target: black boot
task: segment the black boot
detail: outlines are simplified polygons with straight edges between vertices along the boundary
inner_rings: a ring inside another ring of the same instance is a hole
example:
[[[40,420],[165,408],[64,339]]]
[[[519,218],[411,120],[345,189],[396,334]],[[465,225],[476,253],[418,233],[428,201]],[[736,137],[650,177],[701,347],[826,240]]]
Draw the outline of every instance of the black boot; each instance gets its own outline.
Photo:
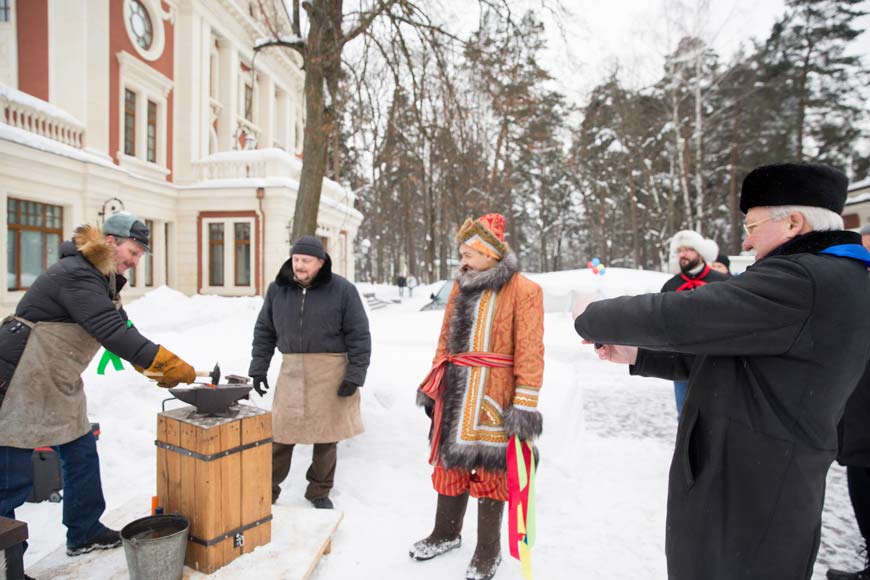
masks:
[[[869,553],[866,548],[861,550],[863,551],[865,556],[865,569],[853,572],[849,572],[831,569],[827,570],[827,576],[828,580],[870,580],[870,551]]]
[[[870,567],[866,568],[866,569],[854,572],[849,572],[831,569],[827,570],[827,576],[828,580],[870,580]]]
[[[428,537],[413,544],[409,552],[410,556],[417,560],[428,560],[460,546],[461,542],[460,534],[468,500],[468,492],[458,496],[448,496],[439,494],[434,529]]]
[[[501,561],[501,554],[500,533],[505,502],[483,498],[478,501],[478,539],[475,552],[466,572],[466,580],[490,580],[494,576]]]

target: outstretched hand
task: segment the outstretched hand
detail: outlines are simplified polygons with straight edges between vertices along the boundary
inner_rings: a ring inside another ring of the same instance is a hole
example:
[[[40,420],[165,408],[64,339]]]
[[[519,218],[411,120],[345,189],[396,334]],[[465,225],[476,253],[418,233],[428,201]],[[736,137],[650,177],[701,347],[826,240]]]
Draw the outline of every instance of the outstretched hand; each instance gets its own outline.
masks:
[[[602,344],[587,340],[582,340],[583,344],[594,344],[596,354],[598,355],[599,359],[619,364],[627,364],[632,365],[636,363],[639,348],[630,346]]]

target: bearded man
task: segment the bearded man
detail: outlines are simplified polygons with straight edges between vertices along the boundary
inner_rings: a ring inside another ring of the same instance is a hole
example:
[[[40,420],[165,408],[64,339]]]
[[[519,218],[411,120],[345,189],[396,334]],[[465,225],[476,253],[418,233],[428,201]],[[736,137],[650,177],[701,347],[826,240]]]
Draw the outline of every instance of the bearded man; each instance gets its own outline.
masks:
[[[447,304],[432,370],[418,393],[418,402],[432,419],[430,463],[434,466],[432,481],[438,497],[434,529],[431,534],[411,547],[410,556],[418,560],[428,560],[459,546],[461,529],[469,495],[478,499],[478,535],[476,549],[465,576],[471,580],[486,580],[493,577],[501,560],[500,533],[504,504],[508,499],[506,456],[509,440],[515,436],[524,441],[531,441],[542,433],[542,416],[536,409],[543,376],[543,295],[540,287],[519,273],[517,259],[504,239],[505,219],[499,214],[488,214],[474,221],[468,219],[457,234],[462,265]]]

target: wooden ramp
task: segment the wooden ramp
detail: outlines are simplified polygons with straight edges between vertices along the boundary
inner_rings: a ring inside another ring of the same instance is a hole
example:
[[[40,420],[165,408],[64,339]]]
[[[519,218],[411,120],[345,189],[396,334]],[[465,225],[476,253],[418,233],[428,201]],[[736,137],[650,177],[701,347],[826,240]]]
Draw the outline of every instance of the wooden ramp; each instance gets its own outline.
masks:
[[[341,511],[273,505],[272,542],[236,559],[209,576],[185,567],[183,578],[194,580],[224,580],[252,577],[262,580],[308,580],[323,555],[330,553],[332,538],[343,516]],[[61,546],[27,569],[26,573],[37,580],[122,580],[129,577],[123,547],[111,550],[98,550],[73,558],[66,556],[65,547]],[[145,502],[136,500],[105,515],[102,520],[106,525],[119,530],[129,522],[147,515],[140,509]]]

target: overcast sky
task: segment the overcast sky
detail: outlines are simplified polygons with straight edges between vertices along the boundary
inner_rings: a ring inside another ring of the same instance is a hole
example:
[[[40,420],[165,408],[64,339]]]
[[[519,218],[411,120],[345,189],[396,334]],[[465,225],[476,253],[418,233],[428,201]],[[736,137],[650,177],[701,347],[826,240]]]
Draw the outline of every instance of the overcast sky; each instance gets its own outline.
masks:
[[[700,28],[703,37],[713,45],[723,60],[735,52],[742,42],[748,46],[750,38],[765,39],[774,21],[785,12],[783,0],[562,0],[567,13],[556,16],[552,12],[541,8],[542,4],[553,5],[553,0],[511,0],[517,13],[531,7],[543,18],[547,26],[550,47],[543,63],[556,78],[559,86],[572,101],[582,102],[587,92],[610,73],[618,63],[621,77],[626,84],[635,88],[655,82],[660,76],[664,57],[686,33]],[[477,21],[467,11],[470,3],[461,0],[456,18],[447,21]],[[870,59],[870,34],[864,33],[856,42],[857,50]],[[705,3],[710,6],[705,19],[696,22],[695,7]],[[870,17],[863,17],[860,27],[868,28]],[[864,10],[870,10],[870,0],[863,2]]]

